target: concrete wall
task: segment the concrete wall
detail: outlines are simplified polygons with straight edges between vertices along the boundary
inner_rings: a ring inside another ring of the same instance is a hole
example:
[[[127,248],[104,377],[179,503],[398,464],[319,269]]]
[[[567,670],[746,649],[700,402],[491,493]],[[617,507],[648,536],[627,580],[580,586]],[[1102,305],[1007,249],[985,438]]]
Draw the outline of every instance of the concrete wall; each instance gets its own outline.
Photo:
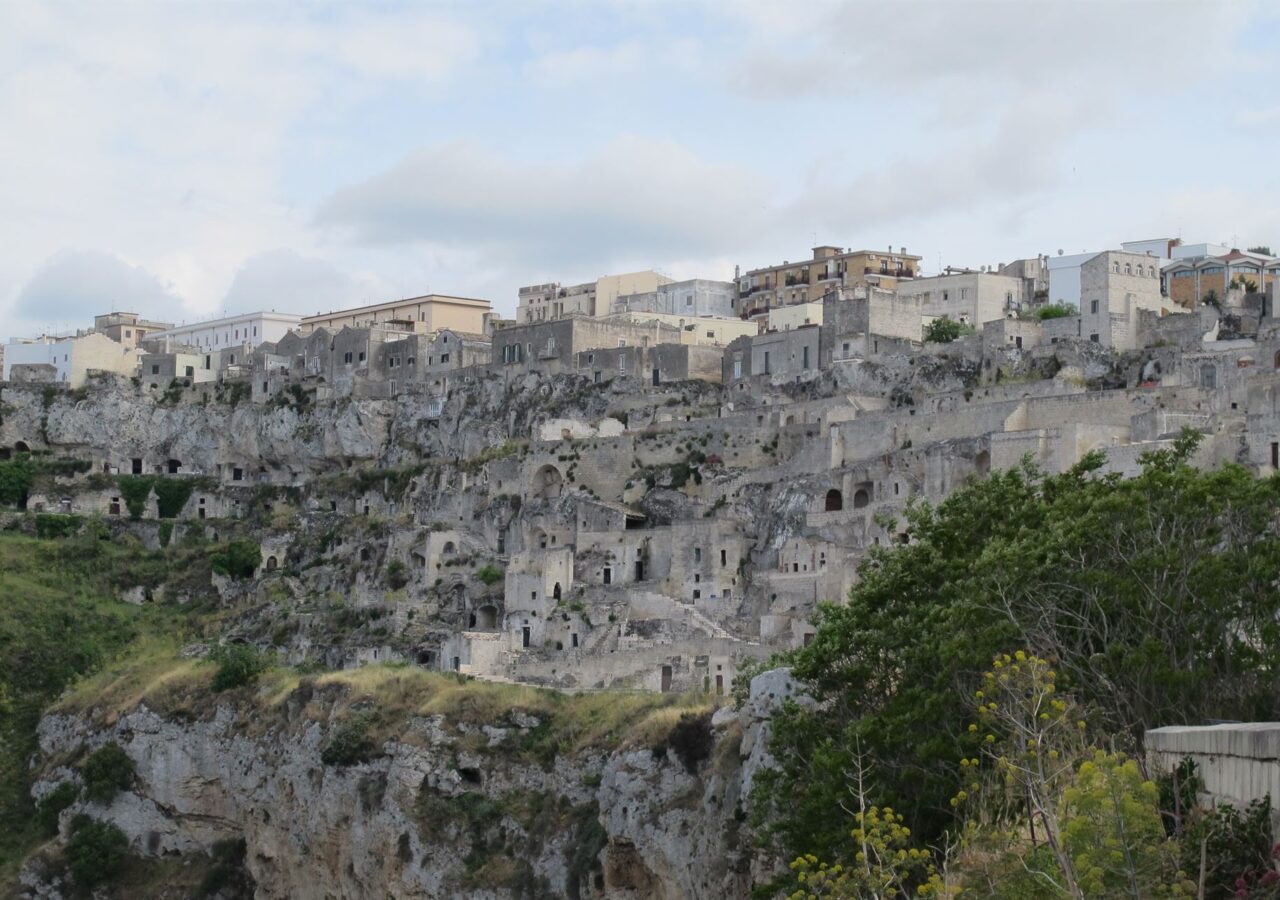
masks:
[[[1205,798],[1212,805],[1228,803],[1239,809],[1266,796],[1270,796],[1273,832],[1280,823],[1280,723],[1233,723],[1209,726],[1170,726],[1146,731],[1144,740],[1150,776],[1171,772],[1185,758],[1191,758],[1197,765],[1197,773],[1203,781]]]

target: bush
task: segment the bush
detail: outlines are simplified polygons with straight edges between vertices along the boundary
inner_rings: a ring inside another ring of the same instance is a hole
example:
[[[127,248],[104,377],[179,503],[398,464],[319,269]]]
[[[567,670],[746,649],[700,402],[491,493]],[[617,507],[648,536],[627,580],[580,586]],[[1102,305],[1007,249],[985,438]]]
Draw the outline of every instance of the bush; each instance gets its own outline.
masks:
[[[388,564],[387,571],[387,583],[394,590],[398,590],[406,586],[410,580],[404,563],[399,560],[393,560]]]
[[[659,746],[655,751],[672,751],[685,767],[689,774],[695,774],[700,763],[709,758],[714,744],[714,737],[710,724],[710,713],[684,713],[676,723],[663,745]]]
[[[74,781],[68,780],[62,782],[40,800],[36,805],[35,818],[35,823],[42,834],[49,835],[56,833],[60,814],[77,800],[80,794],[80,789]]]
[[[486,564],[475,572],[475,577],[486,586],[490,586],[503,579],[504,575],[503,570],[491,562]]]
[[[336,729],[329,743],[321,752],[321,760],[325,765],[346,766],[365,761],[373,755],[376,748],[369,734],[370,718],[367,714],[360,714],[352,717]]]
[[[86,815],[81,814],[74,817],[71,826],[72,835],[66,849],[68,864],[73,880],[82,887],[90,887],[109,880],[119,871],[128,852],[128,841],[124,833],[113,824],[93,819]]]
[[[1050,319],[1062,318],[1074,316],[1078,314],[1077,308],[1073,305],[1069,303],[1055,303],[1040,307],[1035,313],[1036,318],[1042,321]]]
[[[262,672],[268,668],[268,662],[261,652],[254,646],[246,644],[231,644],[218,646],[211,652],[210,657],[218,666],[211,682],[211,688],[216,692],[241,687],[254,683]]]
[[[975,329],[972,326],[945,318],[934,319],[924,330],[924,342],[943,343],[950,343],[962,336],[975,333]]]
[[[131,518],[135,520],[141,519],[145,511],[147,500],[151,492],[153,481],[152,477],[127,475],[118,477],[118,487],[121,495],[124,499]]]
[[[225,548],[211,557],[211,565],[214,572],[235,579],[246,579],[252,577],[262,562],[261,550],[257,544],[249,541],[233,540],[228,543]]]
[[[90,755],[80,767],[80,773],[85,783],[84,792],[87,800],[105,805],[109,804],[120,790],[125,790],[132,786],[135,774],[134,762],[117,743],[112,742],[104,745]]]
[[[0,504],[22,507],[25,505],[35,473],[34,468],[28,456],[21,455],[12,460],[0,461]]]
[[[153,486],[157,499],[158,513],[159,518],[166,519],[175,518],[179,515],[189,499],[194,489],[195,485],[191,479],[183,478],[155,479]]]
[[[69,536],[73,534],[79,529],[81,522],[81,517],[73,515],[47,514],[36,514],[35,523],[37,536],[43,539],[55,539]]]

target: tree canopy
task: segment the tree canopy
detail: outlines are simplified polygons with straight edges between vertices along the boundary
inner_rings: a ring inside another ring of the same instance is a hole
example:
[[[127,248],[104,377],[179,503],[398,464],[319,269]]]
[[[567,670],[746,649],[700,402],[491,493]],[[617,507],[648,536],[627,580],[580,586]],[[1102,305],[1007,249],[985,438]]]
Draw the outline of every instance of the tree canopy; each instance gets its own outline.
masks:
[[[906,511],[910,544],[872,549],[846,604],[823,606],[814,642],[792,655],[793,672],[816,704],[788,706],[776,722],[771,748],[780,765],[757,782],[755,818],[763,836],[789,859],[809,852],[827,860],[841,860],[853,822],[841,805],[856,746],[869,760],[868,802],[894,808],[922,841],[934,840],[954,825],[955,762],[979,749],[957,712],[958,699],[970,695],[994,654],[1023,646],[1053,661],[1064,689],[1074,692],[1117,746],[1135,749],[1145,728],[1217,718],[1263,720],[1280,715],[1280,675],[1270,663],[1280,649],[1279,537],[1280,477],[1258,479],[1238,464],[1203,472],[1187,464],[1199,436],[1187,432],[1171,448],[1147,454],[1137,478],[1103,473],[1104,456],[1095,451],[1066,473],[1048,476],[1029,464],[967,485],[936,507],[918,503]]]

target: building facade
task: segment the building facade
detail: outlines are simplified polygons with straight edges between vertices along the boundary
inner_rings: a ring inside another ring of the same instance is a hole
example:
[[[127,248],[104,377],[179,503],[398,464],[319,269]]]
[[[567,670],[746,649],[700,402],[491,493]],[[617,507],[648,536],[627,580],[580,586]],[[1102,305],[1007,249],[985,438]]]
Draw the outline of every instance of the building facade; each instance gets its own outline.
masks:
[[[260,311],[171,327],[147,336],[148,346],[160,352],[186,347],[193,347],[205,352],[240,346],[251,350],[263,341],[276,342],[289,331],[299,327],[302,318],[295,314]]]
[[[74,388],[82,387],[91,371],[99,371],[131,376],[137,372],[141,351],[112,339],[104,333],[95,333],[63,338],[47,336],[32,340],[16,340],[8,343],[4,357],[3,380],[49,380]],[[12,374],[15,367],[33,370],[37,377],[25,377],[24,373]]]
[[[547,283],[519,288],[516,320],[518,324],[528,324],[559,319],[574,315],[601,317],[614,311],[619,298],[657,294],[660,288],[673,283],[673,279],[651,270],[603,276],[596,280],[566,287],[558,283]]]
[[[683,281],[659,284],[655,290],[642,293],[622,294],[614,301],[611,312],[615,313],[640,312],[661,313],[666,315],[704,317],[736,317],[735,306],[737,288],[734,282],[717,281],[704,279],[692,279]]]
[[[1188,308],[1197,306],[1208,298],[1221,300],[1233,284],[1251,286],[1255,292],[1266,293],[1270,285],[1280,280],[1280,258],[1234,249],[1221,254],[1186,257],[1175,259],[1164,265],[1163,276],[1166,292],[1171,299]]]
[[[1017,312],[1024,287],[1022,281],[1016,277],[980,271],[961,271],[904,282],[897,289],[899,296],[919,298],[922,314],[927,319],[945,318],[977,327],[987,322],[1000,319]]]
[[[425,333],[449,328],[471,333],[485,333],[488,318],[492,315],[491,303],[487,300],[435,294],[422,296],[310,316],[302,317],[297,328],[304,335],[321,328],[334,333],[345,327],[356,328],[389,325]]]
[[[93,330],[128,348],[139,348],[143,340],[153,334],[173,327],[171,323],[160,322],[143,319],[139,314],[128,312],[114,312],[95,316]]]
[[[846,250],[836,246],[824,245],[813,248],[811,259],[793,263],[786,262],[748,271],[738,277],[738,314],[744,317],[764,316],[773,308],[819,300],[833,288],[866,285],[892,289],[902,281],[918,277],[921,257],[907,254],[904,247],[896,251]]]

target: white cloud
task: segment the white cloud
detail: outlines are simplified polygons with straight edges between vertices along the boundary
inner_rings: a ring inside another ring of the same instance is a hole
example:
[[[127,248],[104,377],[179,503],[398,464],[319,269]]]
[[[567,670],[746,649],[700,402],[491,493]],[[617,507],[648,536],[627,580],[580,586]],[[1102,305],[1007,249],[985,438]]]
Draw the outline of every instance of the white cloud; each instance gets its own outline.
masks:
[[[364,182],[339,191],[321,205],[317,218],[320,225],[348,229],[358,241],[374,244],[422,242],[452,251],[486,249],[499,252],[507,263],[560,266],[606,266],[626,261],[650,266],[671,258],[726,253],[751,242],[757,232],[771,227],[758,199],[769,194],[769,181],[758,174],[704,160],[675,142],[625,135],[578,159],[557,163],[521,163],[470,143],[456,142],[425,148]]]
[[[223,302],[227,310],[273,310],[298,312],[306,314],[380,301],[389,297],[389,287],[372,279],[357,279],[321,259],[305,257],[290,249],[280,249],[260,254],[246,261],[236,274]]]
[[[153,274],[114,255],[97,251],[65,250],[46,260],[18,293],[15,312],[25,321],[43,326],[43,330],[56,331],[85,326],[94,315],[116,310],[136,312],[161,319],[171,319],[180,306],[179,298]]]

